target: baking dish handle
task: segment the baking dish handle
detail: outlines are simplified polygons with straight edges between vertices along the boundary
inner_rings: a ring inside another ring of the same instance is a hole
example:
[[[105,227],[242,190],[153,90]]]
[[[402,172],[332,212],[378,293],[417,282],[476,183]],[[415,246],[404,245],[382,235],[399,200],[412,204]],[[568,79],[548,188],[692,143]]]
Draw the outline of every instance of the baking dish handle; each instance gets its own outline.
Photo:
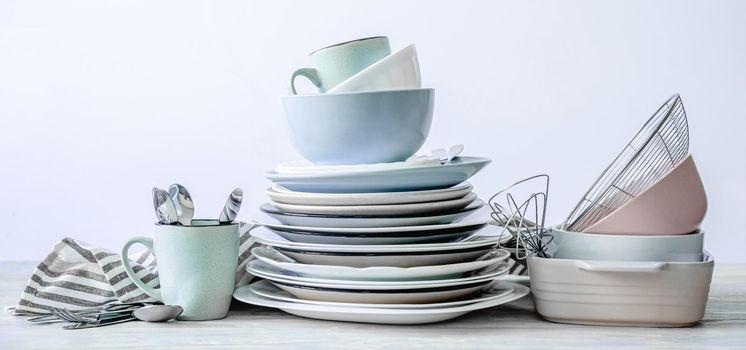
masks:
[[[576,266],[582,270],[596,272],[658,272],[664,270],[668,264],[665,262],[617,262],[595,261],[577,261]]]

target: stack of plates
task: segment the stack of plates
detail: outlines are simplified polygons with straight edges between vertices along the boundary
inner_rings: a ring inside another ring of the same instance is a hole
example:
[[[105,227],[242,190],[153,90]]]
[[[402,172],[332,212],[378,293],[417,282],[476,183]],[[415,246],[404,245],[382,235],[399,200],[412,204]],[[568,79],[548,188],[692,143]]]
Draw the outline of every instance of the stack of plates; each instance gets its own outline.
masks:
[[[485,204],[472,192],[472,185],[464,181],[490,162],[486,158],[460,157],[447,164],[401,164],[311,167],[306,170],[285,166],[267,175],[276,184],[266,191],[271,201],[261,206],[262,216],[256,219],[261,226],[250,233],[261,246],[251,250],[256,259],[247,264],[247,272],[264,279],[235,291],[234,297],[248,303],[281,309],[296,315],[329,320],[399,324],[412,324],[436,322],[456,317],[472,311],[503,304],[526,295],[529,291],[525,286],[496,280],[510,271],[509,253],[496,247],[511,237],[500,235],[501,229],[487,225],[489,219],[470,216]]]

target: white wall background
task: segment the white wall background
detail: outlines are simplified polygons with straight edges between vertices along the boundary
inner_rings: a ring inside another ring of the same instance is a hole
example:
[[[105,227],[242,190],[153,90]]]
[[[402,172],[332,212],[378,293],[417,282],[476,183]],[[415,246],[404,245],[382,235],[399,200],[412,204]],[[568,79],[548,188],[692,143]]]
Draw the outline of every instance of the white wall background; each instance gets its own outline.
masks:
[[[199,217],[215,217],[232,187],[241,185],[249,196],[241,218],[247,220],[269,183],[261,174],[278,162],[298,158],[290,143],[280,101],[291,70],[308,64],[306,54],[318,47],[362,36],[389,35],[394,49],[417,44],[425,86],[437,89],[435,120],[425,149],[465,142],[467,154],[493,157],[495,162],[471,181],[483,197],[516,180],[542,171],[551,174],[550,220],[559,223],[603,168],[656,108],[674,92],[681,92],[689,116],[691,145],[710,198],[706,244],[720,261],[745,261],[746,234],[741,226],[746,214],[746,140],[746,1],[507,1],[172,1],[68,1],[0,0],[0,259],[41,260],[57,240],[68,235],[115,250],[131,235],[149,235],[154,218],[150,194],[151,186],[182,182],[193,192]]]

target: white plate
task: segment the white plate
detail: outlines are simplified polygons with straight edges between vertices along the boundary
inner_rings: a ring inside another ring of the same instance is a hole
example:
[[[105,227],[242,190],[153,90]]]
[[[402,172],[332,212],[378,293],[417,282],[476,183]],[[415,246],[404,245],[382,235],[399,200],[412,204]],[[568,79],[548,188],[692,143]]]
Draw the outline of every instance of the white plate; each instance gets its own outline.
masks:
[[[294,242],[300,242],[317,244],[356,245],[387,245],[433,243],[452,242],[464,239],[480,228],[460,230],[454,232],[448,231],[442,234],[435,233],[424,235],[385,236],[381,237],[361,235],[344,235],[336,234],[312,233],[275,231],[278,235]]]
[[[467,207],[451,211],[427,213],[423,214],[382,216],[332,216],[328,215],[287,213],[280,211],[268,204],[262,205],[260,209],[265,213],[281,223],[289,225],[312,227],[362,228],[373,228],[429,225],[446,224],[458,222],[483,207],[484,202],[478,199],[467,206]]]
[[[296,242],[289,241],[264,227],[256,226],[250,230],[250,234],[258,243],[274,247],[317,252],[366,253],[423,252],[432,252],[464,249],[478,247],[490,247],[498,243],[505,243],[511,239],[510,235],[505,234],[501,235],[502,229],[491,225],[487,225],[475,232],[476,238],[472,240],[466,241],[439,243],[407,244],[377,245],[357,245],[323,244]],[[473,222],[468,225],[455,224],[449,225],[429,225],[434,228],[438,227],[442,228],[451,227],[468,227],[475,224]],[[378,234],[374,231],[370,233],[357,231],[357,229],[349,229],[352,233],[369,234]],[[401,233],[394,231],[381,231],[396,235]],[[423,232],[433,232],[424,229]],[[402,231],[408,233],[414,231]]]
[[[393,280],[406,280],[413,281],[427,279],[458,277],[465,273],[486,267],[506,259],[511,255],[508,251],[501,249],[495,249],[482,256],[475,261],[455,264],[423,266],[404,268],[385,266],[377,266],[365,268],[357,268],[345,266],[325,265],[313,265],[294,262],[287,262],[284,257],[271,247],[257,247],[251,250],[253,256],[275,267],[300,274],[323,278],[333,278],[347,280]]]
[[[506,296],[486,301],[455,307],[424,309],[398,309],[376,308],[335,307],[323,305],[313,305],[298,303],[273,300],[258,295],[251,291],[250,286],[245,286],[237,289],[233,295],[238,300],[250,304],[281,309],[286,312],[304,317],[326,320],[386,324],[423,324],[443,321],[461,316],[472,311],[493,307],[522,298],[529,293],[529,289],[525,286],[503,282],[503,286],[514,288],[513,292]]]
[[[418,252],[374,253],[347,253],[325,252],[312,252],[300,250],[292,250],[278,247],[277,250],[297,261],[307,264],[330,265],[337,265],[362,268],[378,266],[387,266],[407,268],[421,266],[453,264],[474,261],[494,248],[495,244],[483,246],[454,250],[424,251]]]
[[[349,205],[345,206],[313,205],[304,205],[277,203],[265,204],[261,206],[261,210],[265,212],[280,213],[288,213],[318,215],[337,216],[365,216],[369,217],[390,216],[405,216],[422,215],[430,213],[442,213],[461,209],[467,206],[472,202],[477,199],[477,195],[472,192],[463,197],[440,201],[416,203],[395,204],[383,205]]]
[[[298,192],[292,191],[278,185],[268,188],[265,192],[273,202],[280,203],[304,205],[331,205],[336,206],[383,205],[432,202],[455,199],[463,197],[472,191],[473,186],[467,182],[449,188],[441,189],[417,191],[370,193],[320,193]]]
[[[426,250],[430,248],[441,249],[451,249],[455,247],[466,247],[485,244],[489,241],[500,242],[504,243],[510,240],[510,235],[504,233],[501,227],[486,224],[492,219],[471,219],[457,223],[433,225],[398,227],[364,228],[337,228],[294,226],[271,223],[266,220],[262,223],[254,223],[255,226],[250,229],[250,234],[262,244],[273,246],[302,248],[319,251],[378,252],[409,251]],[[336,235],[346,237],[356,236],[365,237],[400,237],[423,236],[457,232],[461,229],[467,230],[473,227],[478,238],[474,240],[462,242],[414,244],[368,245],[355,245],[327,244],[295,242],[279,236],[275,231],[284,231],[309,234],[324,234],[328,236]]]
[[[434,303],[416,304],[405,304],[399,303],[389,304],[375,303],[371,304],[365,303],[346,303],[331,301],[322,301],[301,299],[277,287],[267,280],[261,280],[250,285],[250,290],[256,294],[263,297],[275,300],[306,304],[339,307],[372,308],[407,309],[428,309],[453,307],[491,300],[504,297],[512,292],[513,288],[499,282],[495,282],[475,293],[460,300]]]
[[[396,290],[420,288],[436,288],[459,285],[488,280],[507,274],[511,266],[506,262],[498,262],[484,268],[475,271],[464,277],[445,279],[411,280],[380,281],[374,280],[346,280],[338,278],[322,278],[299,274],[291,271],[283,270],[257,259],[246,264],[247,271],[255,276],[278,282],[310,287],[343,289],[372,291],[377,290]]]
[[[477,224],[462,227],[444,228],[426,231],[380,232],[333,232],[299,231],[280,228],[270,227],[270,230],[279,236],[293,242],[302,243],[340,245],[387,245],[406,244],[451,242],[463,239],[484,228],[486,224],[476,223]]]
[[[453,162],[442,165],[416,165],[399,168],[375,170],[356,170],[309,174],[283,174],[273,171],[265,173],[266,177],[275,183],[293,191],[321,193],[358,193],[414,191],[446,188],[454,186],[465,181],[491,162],[489,158],[464,156],[454,158]]]
[[[492,283],[491,280],[476,282],[467,284],[434,288],[428,288],[393,290],[383,290],[373,291],[301,286],[296,284],[290,284],[269,280],[273,285],[301,299],[318,301],[352,303],[383,304],[419,304],[443,302],[459,299],[476,293]]]

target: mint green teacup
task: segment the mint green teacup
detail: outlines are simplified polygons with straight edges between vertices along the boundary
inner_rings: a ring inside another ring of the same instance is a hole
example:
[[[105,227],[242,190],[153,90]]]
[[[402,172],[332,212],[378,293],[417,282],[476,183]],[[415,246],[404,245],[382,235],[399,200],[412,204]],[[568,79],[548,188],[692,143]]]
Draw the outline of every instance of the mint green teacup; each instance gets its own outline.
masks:
[[[292,93],[297,94],[294,84],[296,77],[303,76],[309,79],[321,92],[325,92],[359,72],[372,64],[389,55],[391,51],[388,38],[383,36],[359,39],[337,44],[316,50],[309,55],[311,62],[315,68],[301,68],[292,73],[290,84]]]
[[[219,224],[217,220],[193,220],[191,226],[169,225],[155,224],[154,239],[143,237],[136,237],[127,241],[122,249],[122,263],[127,274],[137,286],[150,296],[166,304],[183,306],[184,311],[177,319],[182,320],[209,320],[222,318],[227,315],[234,288],[238,258],[239,224]],[[130,246],[136,243],[142,244],[156,257],[160,288],[155,289],[142,282],[133,271],[127,258]]]

